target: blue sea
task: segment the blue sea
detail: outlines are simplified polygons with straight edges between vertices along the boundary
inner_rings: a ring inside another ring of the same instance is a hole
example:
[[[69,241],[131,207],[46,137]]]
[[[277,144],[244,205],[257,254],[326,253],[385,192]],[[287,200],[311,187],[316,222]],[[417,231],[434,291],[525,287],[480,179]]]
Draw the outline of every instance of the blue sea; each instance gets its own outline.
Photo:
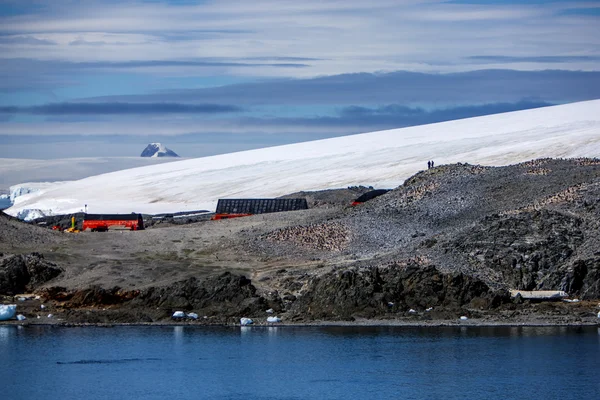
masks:
[[[68,327],[0,326],[0,399],[89,399],[374,399],[600,399],[600,329],[595,327],[572,328],[562,327],[456,327],[434,328],[378,327],[150,327]]]

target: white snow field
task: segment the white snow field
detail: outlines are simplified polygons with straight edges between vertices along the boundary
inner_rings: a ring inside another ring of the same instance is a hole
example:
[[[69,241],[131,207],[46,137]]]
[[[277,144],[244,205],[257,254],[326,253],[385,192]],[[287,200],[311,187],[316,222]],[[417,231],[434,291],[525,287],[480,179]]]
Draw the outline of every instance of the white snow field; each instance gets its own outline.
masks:
[[[95,175],[126,169],[157,164],[177,160],[172,158],[112,157],[98,157],[96,158],[41,159],[22,159],[0,158],[0,193],[7,192],[10,186],[27,182],[46,182],[67,181],[80,179]]]
[[[428,160],[434,160],[437,165],[459,162],[487,165],[505,165],[543,157],[600,157],[600,100],[590,101],[385,131],[368,133],[174,162],[114,172],[49,187],[17,198],[13,207],[7,210],[8,214],[24,217],[32,210],[40,210],[46,214],[59,214],[81,211],[86,203],[90,213],[121,213],[138,212],[151,214],[203,209],[214,210],[219,198],[274,197],[302,190],[308,191],[362,185],[393,189],[415,173],[426,168]]]

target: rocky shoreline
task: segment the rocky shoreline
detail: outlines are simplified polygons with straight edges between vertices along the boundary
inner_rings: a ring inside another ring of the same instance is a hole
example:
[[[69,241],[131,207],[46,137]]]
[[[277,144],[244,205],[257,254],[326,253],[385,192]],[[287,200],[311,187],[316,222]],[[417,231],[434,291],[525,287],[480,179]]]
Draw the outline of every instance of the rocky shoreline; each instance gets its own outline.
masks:
[[[252,318],[255,326],[551,326],[600,325],[597,315],[600,305],[597,301],[568,301],[534,302],[510,297],[507,292],[490,289],[485,283],[462,274],[443,274],[432,266],[421,268],[414,263],[402,266],[394,265],[383,268],[364,269],[350,268],[334,270],[316,277],[288,280],[282,279],[290,290],[301,284],[309,289],[300,297],[276,292],[260,292],[249,278],[227,272],[200,281],[193,278],[160,288],[152,287],[142,290],[105,289],[98,286],[72,290],[57,286],[41,287],[32,294],[3,295],[2,303],[17,303],[17,313],[27,318],[22,321],[5,321],[0,324],[80,326],[148,325],[223,326],[239,325],[242,317]],[[32,289],[41,284],[57,275],[57,267],[44,261],[40,254],[34,253],[27,256],[14,256],[5,261],[0,287],[4,293],[12,291],[6,287]],[[20,277],[24,274],[31,273],[31,279],[20,286],[6,279],[7,275]],[[193,312],[194,318],[173,318],[176,311]],[[274,315],[278,317],[277,323],[269,323],[267,318]]]

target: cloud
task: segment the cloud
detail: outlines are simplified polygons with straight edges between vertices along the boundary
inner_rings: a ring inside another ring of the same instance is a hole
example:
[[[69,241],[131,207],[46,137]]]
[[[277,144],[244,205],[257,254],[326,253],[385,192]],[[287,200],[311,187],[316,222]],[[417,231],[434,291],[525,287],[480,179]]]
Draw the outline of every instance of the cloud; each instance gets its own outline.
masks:
[[[23,45],[44,46],[49,46],[58,45],[58,43],[54,41],[44,39],[40,39],[33,36],[0,36],[0,45],[15,45],[19,46]]]
[[[15,138],[31,135],[50,136],[60,135],[119,136],[160,135],[173,137],[192,134],[202,136],[209,135],[238,134],[240,139],[246,135],[265,135],[294,134],[297,140],[309,140],[317,137],[330,137],[386,129],[417,125],[545,106],[551,104],[544,102],[523,101],[514,103],[499,103],[441,108],[428,110],[416,107],[408,107],[396,104],[389,104],[376,107],[350,106],[341,108],[333,115],[302,116],[294,117],[265,117],[233,115],[227,118],[204,118],[200,120],[192,114],[186,114],[179,118],[152,116],[153,111],[142,108],[149,118],[134,119],[68,120],[23,123],[11,122],[0,124],[0,136]],[[97,109],[84,108],[85,112],[100,112],[115,105],[102,105]],[[113,110],[116,114],[127,115],[120,104],[117,110],[110,109],[103,114],[110,115]],[[60,109],[51,115],[70,115],[65,111]],[[15,108],[3,107],[0,111],[15,112]]]
[[[102,46],[110,44],[108,43],[110,42],[102,41],[88,41],[81,38],[70,42],[69,43],[70,46]],[[111,45],[124,45],[127,43],[121,42],[112,42]]]
[[[583,55],[579,56],[513,56],[491,55],[481,55],[479,56],[471,56],[467,58],[476,61],[480,61],[486,63],[558,63],[581,62],[579,61],[588,62],[595,62],[600,61],[600,55],[596,56],[587,56]]]
[[[501,113],[544,107],[554,105],[547,102],[520,101],[515,103],[495,103],[479,105],[463,106],[429,110],[421,108],[414,108],[396,104],[392,104],[373,108],[358,106],[351,106],[343,108],[339,112],[340,116],[339,120],[348,125],[362,125],[375,126],[379,125],[387,128],[418,125],[487,115]]]
[[[0,114],[22,114],[45,115],[113,115],[146,114],[156,115],[167,114],[212,114],[229,113],[243,111],[239,107],[230,105],[208,104],[189,104],[167,103],[125,103],[113,102],[111,103],[58,103],[24,107],[14,106],[0,106]]]
[[[133,61],[111,62],[88,62],[70,63],[74,68],[115,68],[119,69],[124,68],[141,68],[164,67],[261,67],[266,66],[284,68],[300,68],[309,67],[309,64],[295,63],[246,63],[233,61],[217,60],[155,60]]]
[[[256,63],[250,71],[243,62],[223,65],[229,74],[248,76],[310,77],[343,73],[406,70],[426,72],[455,72],[475,69],[483,61],[474,57],[489,54],[509,57],[496,59],[493,68],[513,67],[523,69],[544,69],[560,62],[563,69],[578,70],[597,70],[596,56],[600,56],[600,25],[594,15],[566,15],[565,10],[580,8],[568,0],[549,3],[529,2],[450,2],[443,0],[380,0],[373,4],[360,0],[334,1],[257,0],[251,2],[239,0],[175,3],[170,2],[99,1],[54,1],[40,8],[34,6],[37,2],[26,2],[34,12],[0,16],[0,32],[8,35],[33,36],[38,35],[55,42],[57,46],[8,46],[2,57],[85,63],[104,62],[119,68],[119,63],[186,60],[191,55],[198,59],[265,60],[284,61],[273,72],[274,63]],[[170,64],[189,77],[188,64]],[[519,63],[510,57],[534,57],[536,66],[525,60]],[[311,68],[301,68],[297,65],[285,65],[287,59],[290,64],[310,64]]]
[[[141,95],[111,96],[84,100],[88,102],[121,101],[126,102],[142,102],[173,101],[189,103],[198,102],[212,102],[245,106],[270,105],[292,106],[297,105],[370,105],[374,104],[431,105],[437,108],[462,104],[512,103],[527,99],[561,103],[600,98],[600,72],[564,71],[557,70],[535,71],[491,70],[481,70],[461,73],[443,74],[432,74],[408,72],[345,74],[306,79],[279,80],[232,85],[210,88],[163,91],[155,94]]]

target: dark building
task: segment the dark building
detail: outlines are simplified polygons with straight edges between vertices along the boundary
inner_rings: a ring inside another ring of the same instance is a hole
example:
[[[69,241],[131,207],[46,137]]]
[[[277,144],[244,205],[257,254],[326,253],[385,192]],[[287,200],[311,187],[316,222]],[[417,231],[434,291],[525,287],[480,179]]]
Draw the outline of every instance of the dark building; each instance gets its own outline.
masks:
[[[387,193],[391,190],[388,189],[376,189],[378,190],[373,190],[366,193],[365,193],[356,199],[352,204],[353,206],[356,205],[363,203]]]
[[[278,212],[300,210],[308,209],[306,198],[286,198],[284,199],[219,199],[218,202],[214,219],[223,219],[258,214]]]

